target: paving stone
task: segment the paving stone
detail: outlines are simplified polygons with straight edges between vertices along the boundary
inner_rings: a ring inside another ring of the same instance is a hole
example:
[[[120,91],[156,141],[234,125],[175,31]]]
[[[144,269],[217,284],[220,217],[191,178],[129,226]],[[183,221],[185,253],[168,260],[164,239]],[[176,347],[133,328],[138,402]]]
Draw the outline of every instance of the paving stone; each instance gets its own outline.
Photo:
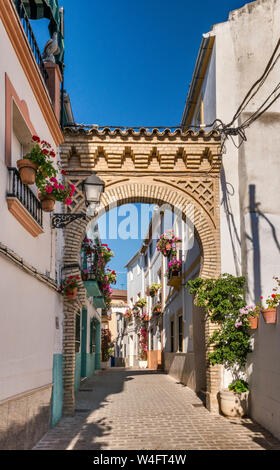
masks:
[[[82,386],[93,390],[86,393],[80,392],[76,393],[76,409],[87,409],[86,413],[77,413],[72,417],[63,417],[55,427],[49,430],[33,450],[59,450],[63,449],[76,450],[122,450],[126,449],[141,450],[190,450],[201,449],[219,450],[224,449],[279,450],[280,442],[258,424],[249,419],[235,420],[211,414],[203,407],[194,407],[193,404],[201,404],[196,394],[186,387],[181,387],[169,376],[163,373],[154,373],[150,371],[119,368],[114,368],[101,372],[89,380]]]

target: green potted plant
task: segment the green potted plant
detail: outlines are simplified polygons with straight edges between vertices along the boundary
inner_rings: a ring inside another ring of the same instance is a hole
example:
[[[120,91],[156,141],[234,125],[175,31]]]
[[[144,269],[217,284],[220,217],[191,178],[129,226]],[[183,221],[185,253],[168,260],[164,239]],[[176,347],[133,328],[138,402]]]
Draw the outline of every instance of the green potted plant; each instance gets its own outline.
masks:
[[[20,177],[23,184],[30,185],[36,183],[36,185],[40,184],[46,177],[56,176],[57,171],[54,167],[52,159],[55,157],[55,152],[51,148],[50,144],[45,141],[41,141],[37,135],[32,137],[33,146],[30,152],[25,155],[17,161],[17,165],[20,173]]]
[[[161,314],[162,310],[162,306],[161,303],[156,303],[152,309],[152,313],[153,315],[157,315]]]
[[[242,307],[239,311],[240,315],[240,319],[243,315],[243,320],[247,319],[248,322],[250,326],[250,329],[253,330],[258,328],[258,320],[260,313],[262,309],[260,302],[256,302],[256,306],[252,306],[248,305],[243,308]]]
[[[273,293],[267,298],[265,302],[266,302],[268,308],[264,309],[263,307],[262,312],[262,313],[265,323],[270,324],[275,324],[277,320],[277,308],[280,302],[280,293],[278,292],[280,285],[280,281],[278,277],[274,276],[273,278],[276,282],[277,283],[277,287],[273,289]],[[260,298],[263,299],[263,297]]]
[[[38,196],[41,202],[42,210],[45,212],[50,212],[54,209],[55,201],[63,202],[68,207],[72,202],[72,197],[76,189],[74,185],[70,183],[66,186],[60,183],[54,176],[49,179],[45,179],[39,186],[38,184],[39,190],[39,194]]]
[[[108,279],[109,284],[116,284],[117,280],[117,276],[115,270],[111,270],[108,268],[107,267],[107,271],[106,275]]]
[[[242,417],[247,412],[248,406],[249,387],[247,382],[241,379],[237,379],[230,384],[227,390],[220,391],[220,396],[221,410],[224,415],[230,417]]]
[[[155,296],[161,287],[161,284],[157,283],[152,283],[149,287],[148,289],[149,293],[149,294],[151,297],[155,297]]]
[[[244,289],[246,281],[244,277],[237,277],[227,274],[223,274],[217,279],[203,279],[199,278],[187,282],[186,287],[190,287],[190,293],[195,295],[195,305],[205,308],[207,318],[218,326],[211,336],[208,341],[208,346],[213,346],[207,353],[210,365],[222,364],[226,369],[230,370],[234,379],[233,385],[237,381],[244,380],[244,368],[246,364],[247,356],[251,351],[250,338],[250,324],[248,320],[248,314],[242,314],[239,312],[247,306],[244,299],[245,291]],[[227,416],[234,416],[238,417],[243,416],[247,413],[248,395],[248,389],[241,392],[239,388],[228,389],[220,391],[220,397],[221,411]],[[241,394],[246,393],[246,396]]]
[[[69,300],[75,300],[76,298],[79,284],[78,281],[80,280],[80,276],[72,276],[73,275],[70,276],[64,280],[60,287],[59,292]]]
[[[142,298],[138,300],[135,305],[136,307],[142,309],[146,306],[147,302],[148,301],[144,298]]]
[[[163,256],[167,257],[171,255],[172,254],[176,255],[176,252],[179,245],[182,241],[181,238],[175,236],[173,230],[171,229],[164,233],[162,234],[159,239],[156,245],[157,249],[157,250],[161,252]]]

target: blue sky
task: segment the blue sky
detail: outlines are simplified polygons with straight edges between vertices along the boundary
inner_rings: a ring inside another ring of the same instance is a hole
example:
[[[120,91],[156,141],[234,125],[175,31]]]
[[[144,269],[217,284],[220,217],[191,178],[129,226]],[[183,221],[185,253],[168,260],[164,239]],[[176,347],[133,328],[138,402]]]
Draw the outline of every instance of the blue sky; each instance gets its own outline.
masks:
[[[128,0],[109,0],[103,2],[92,0],[60,0],[59,4],[65,8],[65,43],[66,47],[65,62],[65,87],[70,96],[76,122],[87,124],[137,126],[174,126],[180,123],[202,35],[211,30],[212,25],[227,20],[230,11],[241,7],[249,2],[237,0],[200,0],[196,2],[185,0],[143,0],[139,2]],[[114,251],[116,256],[111,264],[113,269],[124,273],[124,265],[139,248],[140,240],[104,240]],[[47,21],[42,20],[31,23],[41,49],[48,38]],[[120,274],[117,288],[125,288],[125,274]]]

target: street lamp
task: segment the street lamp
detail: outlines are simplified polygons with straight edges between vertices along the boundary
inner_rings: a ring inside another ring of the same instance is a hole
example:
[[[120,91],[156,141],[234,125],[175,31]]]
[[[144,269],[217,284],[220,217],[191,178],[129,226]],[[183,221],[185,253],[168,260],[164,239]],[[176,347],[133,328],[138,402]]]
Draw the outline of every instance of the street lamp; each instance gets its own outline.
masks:
[[[84,193],[85,197],[85,201],[86,207],[90,206],[91,207],[97,205],[100,201],[101,194],[104,192],[104,188],[105,184],[104,183],[96,174],[93,174],[88,177],[82,182],[82,189]]]
[[[84,194],[85,202],[86,207],[91,209],[95,208],[100,201],[101,195],[104,190],[105,183],[94,173],[85,179],[82,183],[82,190]],[[69,214],[65,213],[66,214],[53,214],[52,221],[52,228],[64,228],[70,223],[77,219],[86,219],[86,214],[80,213]]]

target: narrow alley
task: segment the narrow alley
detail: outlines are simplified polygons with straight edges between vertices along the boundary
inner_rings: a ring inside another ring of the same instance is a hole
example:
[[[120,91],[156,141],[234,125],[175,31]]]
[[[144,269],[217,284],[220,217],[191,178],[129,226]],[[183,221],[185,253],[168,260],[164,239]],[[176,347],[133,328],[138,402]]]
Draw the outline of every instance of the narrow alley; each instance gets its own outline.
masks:
[[[83,384],[76,396],[76,411],[74,417],[65,417],[40,440],[33,450],[119,450],[123,449],[142,450],[220,450],[224,449],[245,450],[280,449],[280,442],[260,426],[249,419],[236,420],[210,414],[195,393],[166,374],[160,372],[137,369],[112,368],[109,370],[101,371]]]

